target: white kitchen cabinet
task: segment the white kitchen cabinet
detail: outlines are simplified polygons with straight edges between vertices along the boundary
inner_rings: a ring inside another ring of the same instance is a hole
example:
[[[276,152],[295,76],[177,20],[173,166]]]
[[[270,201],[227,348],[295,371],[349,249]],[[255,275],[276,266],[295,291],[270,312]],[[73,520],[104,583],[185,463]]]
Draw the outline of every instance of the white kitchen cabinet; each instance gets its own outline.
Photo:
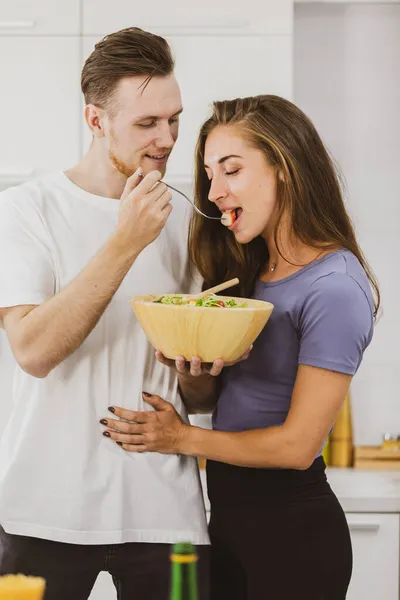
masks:
[[[98,577],[96,581],[93,589],[90,596],[89,600],[117,600],[117,595],[116,590],[111,577],[109,573],[105,572],[101,572]],[[132,592],[134,593],[134,589]]]
[[[55,34],[63,35],[80,34],[80,0],[0,0],[0,35],[27,35],[32,36]]]
[[[376,600],[380,598],[387,600],[399,600],[399,551],[400,531],[399,524],[400,516],[396,514],[346,513],[351,535],[353,548],[353,574],[346,600]]]
[[[80,46],[78,38],[34,37],[0,37],[0,70],[1,92],[0,98],[1,132],[0,159],[0,188],[10,183],[19,182],[45,172],[69,167],[80,159],[80,89],[79,85],[80,65]]]
[[[194,150],[200,126],[210,113],[212,101],[251,95],[271,93],[290,98],[292,94],[292,37],[287,35],[277,36],[249,36],[240,38],[209,35],[206,39],[200,36],[173,36],[167,38],[172,48],[176,61],[176,75],[181,86],[184,110],[181,117],[180,136],[168,164],[168,178],[171,183],[181,183],[190,180],[194,161]],[[83,46],[84,52],[84,59],[89,55],[98,39],[97,37],[85,37]],[[83,153],[87,150],[91,138],[87,126],[83,122]]]
[[[127,27],[136,26],[164,35],[210,35],[210,33],[221,35],[278,34],[287,34],[292,32],[292,0],[248,0],[244,9],[242,3],[235,3],[230,0],[202,0],[202,2],[189,2],[185,0],[173,0],[148,3],[134,3],[129,0],[113,0],[112,6],[105,0],[83,0],[83,35],[101,35]]]

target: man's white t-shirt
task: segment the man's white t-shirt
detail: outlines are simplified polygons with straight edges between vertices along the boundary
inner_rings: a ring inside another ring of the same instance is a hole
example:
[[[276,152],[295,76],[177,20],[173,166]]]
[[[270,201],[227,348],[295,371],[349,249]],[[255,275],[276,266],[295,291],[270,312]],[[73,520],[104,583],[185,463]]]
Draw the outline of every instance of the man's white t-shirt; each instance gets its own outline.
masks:
[[[174,371],[160,364],[133,313],[129,300],[137,294],[185,292],[191,286],[186,245],[187,233],[187,212],[184,199],[172,199],[173,210],[161,235],[139,255],[96,327],[80,347],[44,379],[33,378],[17,366],[14,378],[13,393],[14,409],[0,443],[0,523],[8,533],[78,544],[108,544],[128,542],[148,542],[171,543],[188,540],[196,544],[209,544],[200,479],[195,458],[173,455],[128,453],[104,435],[99,420],[110,415],[107,408],[113,405],[138,410],[149,410],[142,398],[142,391],[159,395],[172,403],[186,421],[187,416],[179,394]],[[0,307],[40,303],[60,292],[86,266],[115,231],[119,212],[119,200],[92,195],[76,186],[61,172],[5,191],[0,194]]]

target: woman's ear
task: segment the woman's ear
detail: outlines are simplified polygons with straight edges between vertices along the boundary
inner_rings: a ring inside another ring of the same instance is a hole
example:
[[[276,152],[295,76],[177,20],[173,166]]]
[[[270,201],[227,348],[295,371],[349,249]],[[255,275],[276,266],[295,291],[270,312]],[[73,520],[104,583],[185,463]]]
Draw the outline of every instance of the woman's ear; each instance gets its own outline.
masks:
[[[285,178],[283,173],[281,169],[279,169],[278,172],[278,180],[282,182],[285,182]]]

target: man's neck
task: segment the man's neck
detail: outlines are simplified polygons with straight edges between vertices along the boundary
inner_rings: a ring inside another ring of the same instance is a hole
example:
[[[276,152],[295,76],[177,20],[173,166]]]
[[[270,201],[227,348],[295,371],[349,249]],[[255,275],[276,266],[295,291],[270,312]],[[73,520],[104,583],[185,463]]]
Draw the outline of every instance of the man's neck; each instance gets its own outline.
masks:
[[[74,184],[88,192],[96,195],[111,198],[120,199],[126,183],[126,177],[115,169],[108,157],[104,155],[104,152],[100,152],[93,142],[87,153],[77,165],[66,171],[66,175]]]

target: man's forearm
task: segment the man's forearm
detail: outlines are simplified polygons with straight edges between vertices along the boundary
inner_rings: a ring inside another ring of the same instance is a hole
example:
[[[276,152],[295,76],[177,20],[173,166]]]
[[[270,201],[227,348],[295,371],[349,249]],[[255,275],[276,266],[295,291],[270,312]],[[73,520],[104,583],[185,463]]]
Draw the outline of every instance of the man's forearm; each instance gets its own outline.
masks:
[[[18,329],[16,344],[19,350],[16,355],[22,367],[35,376],[44,377],[82,344],[98,322],[139,253],[133,250],[128,252],[120,247],[118,239],[114,236],[88,265],[58,294],[36,307],[21,319]]]
[[[219,378],[206,374],[195,377],[190,375],[178,375],[179,387],[183,401],[187,409],[190,414],[201,413],[209,413],[213,411],[217,403],[219,392]]]

